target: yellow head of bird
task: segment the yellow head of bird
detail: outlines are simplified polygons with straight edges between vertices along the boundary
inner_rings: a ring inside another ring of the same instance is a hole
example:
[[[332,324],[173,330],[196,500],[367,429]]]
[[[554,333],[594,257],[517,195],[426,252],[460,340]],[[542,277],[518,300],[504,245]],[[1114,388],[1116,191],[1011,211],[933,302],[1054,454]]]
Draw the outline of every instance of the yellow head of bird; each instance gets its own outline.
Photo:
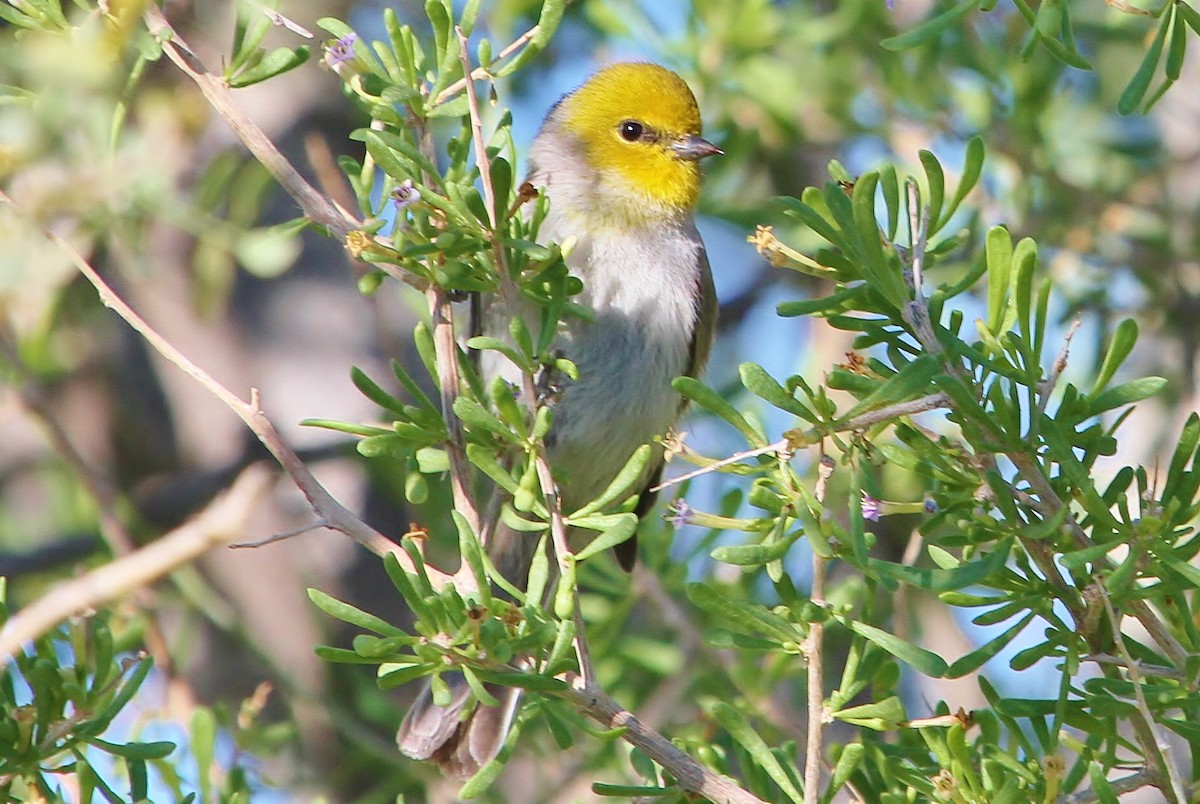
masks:
[[[604,183],[616,185],[630,202],[641,205],[646,217],[692,211],[698,199],[700,186],[699,159],[722,151],[702,138],[700,112],[692,92],[682,78],[666,68],[646,63],[621,63],[604,68],[561,102],[559,110],[564,128],[581,142],[589,166]]]

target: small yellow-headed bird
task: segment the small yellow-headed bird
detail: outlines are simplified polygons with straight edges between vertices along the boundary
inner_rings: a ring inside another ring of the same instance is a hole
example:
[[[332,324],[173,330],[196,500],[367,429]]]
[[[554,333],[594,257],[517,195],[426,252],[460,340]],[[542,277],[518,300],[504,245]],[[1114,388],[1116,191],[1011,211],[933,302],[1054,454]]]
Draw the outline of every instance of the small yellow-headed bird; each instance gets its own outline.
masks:
[[[604,68],[553,106],[532,146],[529,181],[546,192],[551,205],[538,235],[546,243],[577,239],[566,264],[585,284],[579,302],[595,310],[594,320],[566,320],[555,348],[576,364],[580,377],[563,388],[545,444],[560,490],[563,510],[568,513],[600,495],[640,445],[652,444],[675,424],[684,406],[671,381],[682,375],[698,376],[707,360],[715,328],[717,305],[706,251],[692,219],[700,190],[699,160],[721,151],[701,137],[701,118],[693,93],[676,73],[651,63],[621,63]],[[446,706],[436,706],[427,689],[408,712],[397,736],[401,751],[412,758],[436,760],[448,775],[465,778],[498,754],[519,704],[518,690],[504,690],[500,707],[475,706],[467,684],[450,682],[454,699]],[[488,547],[495,566],[512,582],[524,586],[537,539],[498,525]],[[535,332],[538,319],[535,308],[512,310],[493,298],[484,306],[484,332],[505,338],[512,316],[524,316]],[[499,376],[519,384],[520,371],[497,352],[485,352],[481,369],[488,380]],[[645,473],[637,513],[644,514],[654,501],[648,490],[662,474],[661,448]],[[633,567],[637,549],[633,539],[617,547],[617,558],[627,570]]]

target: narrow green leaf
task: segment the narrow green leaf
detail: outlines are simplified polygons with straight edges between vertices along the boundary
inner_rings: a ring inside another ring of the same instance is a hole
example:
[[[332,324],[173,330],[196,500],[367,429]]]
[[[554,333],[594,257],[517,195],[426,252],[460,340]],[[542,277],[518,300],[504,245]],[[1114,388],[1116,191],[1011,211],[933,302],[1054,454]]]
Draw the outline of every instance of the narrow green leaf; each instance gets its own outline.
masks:
[[[682,791],[677,787],[665,787],[610,784],[595,781],[592,785],[592,792],[599,796],[628,798],[663,797],[669,795],[677,795]]]
[[[174,742],[166,741],[144,742],[132,742],[124,744],[114,743],[97,738],[90,738],[87,742],[110,754],[133,760],[148,760],[161,759],[169,755],[176,747]]]
[[[987,328],[994,335],[998,335],[1007,303],[1013,258],[1013,246],[1010,233],[1003,226],[994,226],[987,233],[985,246],[988,284]]]
[[[1186,46],[1186,26],[1179,16],[1179,8],[1182,3],[1172,3],[1170,13],[1171,17],[1170,26],[1171,30],[1169,47],[1165,64],[1165,74],[1168,80],[1173,82],[1179,79],[1184,61]]]
[[[646,468],[654,450],[648,445],[642,445],[630,456],[625,465],[610,483],[601,495],[572,514],[568,518],[572,520],[600,511],[609,505],[628,496],[634,490],[634,485],[644,477]]]
[[[789,393],[759,364],[746,362],[739,366],[739,375],[743,385],[749,390],[772,405],[811,422],[815,416],[806,406]]]
[[[783,558],[803,531],[796,531],[794,537],[778,539],[768,544],[725,545],[716,548],[709,553],[713,559],[720,562],[738,566],[760,566]]]
[[[945,678],[959,678],[975,671],[996,655],[1023,631],[1034,618],[1035,612],[1030,612],[1018,622],[1002,633],[985,644],[954,661],[947,670]]]
[[[468,397],[460,396],[455,399],[452,407],[455,414],[468,428],[490,432],[518,446],[522,443],[521,437],[502,421],[478,402]]]
[[[867,396],[839,417],[839,421],[845,421],[869,411],[907,400],[930,391],[930,385],[934,376],[940,371],[940,362],[935,356],[924,354],[905,366],[897,373],[876,388]]]
[[[943,169],[937,159],[930,151],[922,149],[918,154],[921,163],[926,176],[929,192],[929,196],[926,201],[930,221],[935,224],[941,219],[942,207],[945,195],[945,178]]]
[[[833,718],[854,725],[880,731],[895,729],[907,719],[907,715],[899,698],[895,696],[890,696],[882,701],[869,703],[846,708],[832,713]]]
[[[909,32],[882,40],[881,45],[888,50],[898,51],[912,48],[933,40],[950,28],[972,11],[978,5],[978,0],[962,0],[961,2]]]
[[[679,377],[673,381],[672,386],[675,390],[701,407],[718,416],[737,429],[751,445],[757,447],[766,445],[767,441],[764,435],[757,430],[729,403],[719,394],[694,378],[688,377]]]
[[[845,618],[839,618],[850,629],[925,675],[936,678],[944,677],[948,669],[948,665],[942,658],[931,652],[904,640],[890,633],[866,624]]]
[[[985,158],[985,147],[981,136],[974,135],[967,142],[964,169],[952,200],[943,213],[940,221],[935,221],[935,229],[940,229],[948,223],[963,201],[977,183],[982,171]]]
[[[1108,384],[1120,366],[1128,356],[1136,342],[1138,335],[1138,326],[1135,320],[1129,318],[1121,321],[1114,331],[1100,370],[1089,394],[1093,398],[1099,394]]]
[[[772,637],[786,643],[791,642],[798,643],[802,640],[802,636],[796,627],[778,615],[759,604],[733,598],[710,583],[689,583],[686,588],[686,594],[693,604],[737,626],[744,632]]]
[[[867,564],[868,571],[935,593],[955,591],[981,582],[1003,568],[1008,558],[1012,543],[1011,539],[1003,542],[982,559],[964,563],[954,569],[937,569],[926,567],[918,567],[869,558]]]
[[[628,540],[636,530],[638,525],[638,518],[634,513],[617,514],[617,520],[612,526],[600,533],[597,537],[581,550],[576,553],[576,560],[581,561],[605,551]]]
[[[1165,388],[1168,382],[1164,377],[1145,377],[1117,385],[1107,389],[1095,397],[1090,399],[1087,407],[1089,415],[1096,415],[1109,410],[1138,402],[1158,394]]]
[[[309,599],[323,612],[337,619],[383,636],[403,636],[405,632],[376,616],[336,599],[320,590],[310,587],[307,591]]]
[[[1134,112],[1144,98],[1159,62],[1173,15],[1163,15],[1157,35],[1118,101],[1117,108],[1119,114],[1128,115]]]
[[[730,735],[733,739],[741,745],[754,760],[793,802],[803,803],[803,795],[794,785],[790,777],[763,739],[738,710],[724,701],[718,701],[712,707],[712,715]]]
[[[227,84],[232,88],[243,88],[266,80],[300,66],[308,60],[310,51],[305,45],[296,48],[280,47],[268,53],[254,66],[241,72],[227,80]]]

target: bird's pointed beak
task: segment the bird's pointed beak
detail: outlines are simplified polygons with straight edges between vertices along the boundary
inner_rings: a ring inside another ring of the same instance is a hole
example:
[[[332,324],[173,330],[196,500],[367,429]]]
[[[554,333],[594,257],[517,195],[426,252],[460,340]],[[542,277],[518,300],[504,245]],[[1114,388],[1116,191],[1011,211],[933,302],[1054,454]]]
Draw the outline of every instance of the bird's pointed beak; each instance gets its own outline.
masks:
[[[691,135],[674,142],[671,147],[676,156],[682,159],[697,160],[710,156],[724,154],[721,149],[704,139],[696,135]]]

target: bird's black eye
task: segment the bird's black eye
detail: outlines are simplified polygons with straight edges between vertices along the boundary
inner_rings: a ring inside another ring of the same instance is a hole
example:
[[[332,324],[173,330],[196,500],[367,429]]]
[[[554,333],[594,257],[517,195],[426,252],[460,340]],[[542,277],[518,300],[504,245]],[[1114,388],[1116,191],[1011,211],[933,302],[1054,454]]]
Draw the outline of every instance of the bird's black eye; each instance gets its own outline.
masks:
[[[629,142],[637,141],[644,133],[645,130],[644,125],[636,121],[629,120],[621,123],[619,127],[620,136],[625,140]]]

